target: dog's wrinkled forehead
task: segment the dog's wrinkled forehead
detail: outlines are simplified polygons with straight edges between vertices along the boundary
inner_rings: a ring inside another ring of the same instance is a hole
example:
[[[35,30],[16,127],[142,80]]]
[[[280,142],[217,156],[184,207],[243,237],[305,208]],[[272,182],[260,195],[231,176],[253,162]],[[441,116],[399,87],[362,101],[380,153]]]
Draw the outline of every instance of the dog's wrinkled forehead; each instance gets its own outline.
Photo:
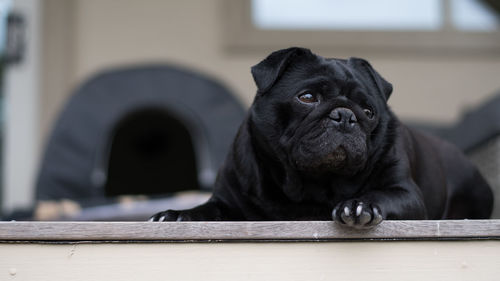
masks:
[[[261,95],[266,94],[283,76],[287,76],[289,80],[302,80],[314,77],[318,78],[325,77],[346,86],[351,85],[356,85],[360,86],[369,84],[371,88],[375,89],[375,93],[381,95],[386,101],[392,92],[392,85],[379,75],[366,60],[357,58],[341,59],[328,59],[314,54],[308,49],[294,47],[274,52],[261,62],[252,68],[252,74],[258,89],[257,93]]]
[[[368,82],[363,80],[363,77],[361,77],[355,73],[354,69],[348,66],[346,60],[325,58],[319,56],[313,60],[302,60],[298,59],[290,63],[290,64],[284,72],[281,79],[286,77],[297,82],[310,80],[327,81],[340,85],[348,84],[352,86],[361,85]],[[278,78],[276,83],[280,82]]]
[[[356,88],[366,89],[365,84],[371,81],[364,81],[355,75],[352,69],[347,66],[344,61],[336,59],[327,59],[319,57],[313,60],[296,59],[292,62],[275,82],[269,91],[276,93],[296,94],[294,91],[318,89],[321,86],[323,90],[327,89],[335,89],[334,92],[343,93],[347,93]]]
[[[355,79],[355,75],[353,69],[347,66],[347,60],[340,59],[326,58],[322,58],[322,59],[318,66],[323,65],[323,70],[329,73],[334,80],[349,82]]]

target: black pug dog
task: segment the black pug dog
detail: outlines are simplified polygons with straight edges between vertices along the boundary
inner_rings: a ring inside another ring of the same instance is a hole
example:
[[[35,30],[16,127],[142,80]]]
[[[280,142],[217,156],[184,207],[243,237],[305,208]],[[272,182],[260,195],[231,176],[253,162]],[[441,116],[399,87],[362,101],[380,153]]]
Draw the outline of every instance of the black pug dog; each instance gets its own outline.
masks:
[[[493,198],[491,189],[477,170],[456,147],[441,140],[403,126],[388,108],[387,101],[392,91],[392,85],[380,76],[367,61],[358,58],[334,59],[321,57],[304,48],[290,48],[274,52],[251,69],[258,91],[247,116],[240,128],[225,162],[219,172],[212,197],[204,204],[189,210],[168,210],[154,215],[150,221],[259,220],[332,220],[356,228],[373,227],[383,220],[440,219],[473,219],[488,218],[492,212]]]

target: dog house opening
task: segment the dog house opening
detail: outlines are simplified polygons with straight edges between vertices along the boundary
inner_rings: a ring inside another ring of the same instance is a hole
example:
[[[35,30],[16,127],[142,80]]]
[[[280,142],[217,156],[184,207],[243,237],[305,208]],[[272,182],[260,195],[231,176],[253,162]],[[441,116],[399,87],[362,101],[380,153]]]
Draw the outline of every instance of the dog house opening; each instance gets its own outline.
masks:
[[[107,181],[105,187],[106,196],[129,195],[161,195],[186,190],[198,190],[199,187],[193,141],[186,125],[164,109],[153,109],[149,108],[134,112],[124,117],[117,125],[113,133],[109,152]]]

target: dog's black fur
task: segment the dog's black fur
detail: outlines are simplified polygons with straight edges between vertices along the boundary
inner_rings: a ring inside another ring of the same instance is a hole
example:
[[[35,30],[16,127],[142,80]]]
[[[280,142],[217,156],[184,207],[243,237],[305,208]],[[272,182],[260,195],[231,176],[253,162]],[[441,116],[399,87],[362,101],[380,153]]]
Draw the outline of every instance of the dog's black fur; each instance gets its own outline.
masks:
[[[408,128],[401,124],[388,107],[386,102],[392,92],[392,85],[382,78],[367,61],[358,58],[342,59],[326,59],[302,48],[291,48],[276,51],[251,69],[258,90],[255,99],[218,176],[212,197],[208,202],[193,209],[178,211],[170,210],[153,215],[151,221],[218,220],[331,220],[357,228],[371,227],[386,219],[469,219],[488,218],[492,212],[493,198],[491,189],[476,169],[457,148],[441,140]]]

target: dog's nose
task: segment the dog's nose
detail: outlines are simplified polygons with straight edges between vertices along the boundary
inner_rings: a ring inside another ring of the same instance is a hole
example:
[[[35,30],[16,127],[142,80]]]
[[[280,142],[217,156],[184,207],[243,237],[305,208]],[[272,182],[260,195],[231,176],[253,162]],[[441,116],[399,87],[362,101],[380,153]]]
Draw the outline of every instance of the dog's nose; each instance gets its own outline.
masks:
[[[337,125],[342,125],[346,127],[352,127],[357,123],[357,119],[356,116],[353,111],[347,108],[341,107],[333,109],[330,113],[329,118]]]

